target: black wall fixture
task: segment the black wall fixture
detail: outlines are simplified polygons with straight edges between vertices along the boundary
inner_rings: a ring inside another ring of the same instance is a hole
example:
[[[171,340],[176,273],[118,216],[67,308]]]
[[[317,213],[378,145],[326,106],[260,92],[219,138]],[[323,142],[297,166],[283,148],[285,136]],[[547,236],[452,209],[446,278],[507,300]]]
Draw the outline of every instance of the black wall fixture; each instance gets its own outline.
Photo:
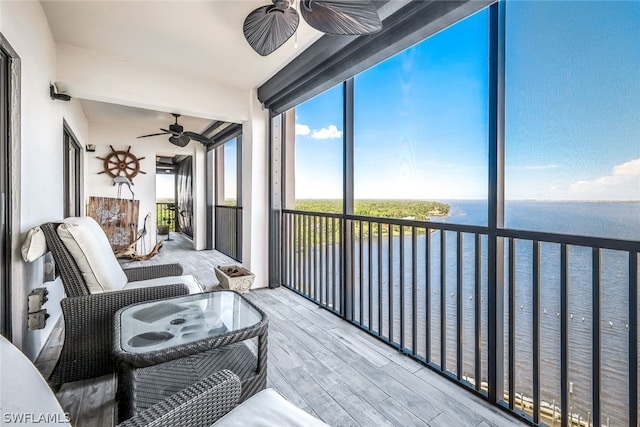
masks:
[[[53,84],[50,84],[50,96],[52,100],[70,101],[72,97],[68,95],[59,91],[55,83],[51,83]]]

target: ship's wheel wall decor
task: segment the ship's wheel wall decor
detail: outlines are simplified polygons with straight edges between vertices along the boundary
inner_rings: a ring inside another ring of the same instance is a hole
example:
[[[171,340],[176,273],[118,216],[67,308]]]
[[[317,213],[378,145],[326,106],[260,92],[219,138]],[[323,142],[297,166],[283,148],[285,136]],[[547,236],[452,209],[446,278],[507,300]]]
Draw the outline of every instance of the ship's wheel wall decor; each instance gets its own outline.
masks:
[[[130,145],[126,151],[115,150],[110,144],[111,152],[105,158],[97,156],[98,159],[103,160],[103,170],[97,174],[107,173],[110,177],[115,178],[120,176],[125,177],[131,180],[139,173],[146,174],[146,172],[140,170],[140,161],[146,157],[137,158],[134,154],[130,152],[131,148]]]

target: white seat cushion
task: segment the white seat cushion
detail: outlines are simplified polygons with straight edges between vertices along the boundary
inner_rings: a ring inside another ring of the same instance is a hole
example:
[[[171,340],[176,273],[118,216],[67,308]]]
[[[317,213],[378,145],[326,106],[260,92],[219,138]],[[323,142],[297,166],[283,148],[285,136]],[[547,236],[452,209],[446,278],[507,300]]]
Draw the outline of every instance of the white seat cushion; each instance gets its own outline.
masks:
[[[92,217],[70,217],[57,227],[57,233],[73,257],[81,272],[91,294],[121,290],[127,284],[127,278],[113,252],[106,235],[98,223]]]
[[[203,288],[197,280],[191,275],[183,275],[181,276],[170,276],[140,281],[130,282],[125,285],[123,289],[130,289],[147,287],[164,285],[182,283],[188,286],[190,294],[199,293],[203,292]]]
[[[303,410],[285,399],[281,394],[274,389],[265,389],[251,397],[213,424],[216,427],[328,427],[328,425]]]
[[[21,253],[25,262],[32,262],[44,255],[48,252],[48,249],[44,233],[39,226],[28,230],[21,248]]]

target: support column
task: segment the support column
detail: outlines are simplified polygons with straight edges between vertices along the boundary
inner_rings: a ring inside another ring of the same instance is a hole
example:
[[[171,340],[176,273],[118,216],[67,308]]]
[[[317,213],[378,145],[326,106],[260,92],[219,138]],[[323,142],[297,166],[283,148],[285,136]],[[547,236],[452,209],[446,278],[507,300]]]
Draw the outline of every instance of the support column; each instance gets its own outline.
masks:
[[[504,238],[498,235],[498,229],[504,228],[504,107],[504,2],[492,4],[490,11],[489,82],[489,140],[488,219],[488,372],[488,397],[490,402],[496,403],[504,399]]]
[[[257,92],[253,90],[249,94],[250,102],[249,120],[243,123],[243,143],[242,160],[243,170],[242,191],[243,203],[242,226],[243,230],[242,243],[242,255],[243,265],[254,273],[256,277],[252,288],[268,287],[268,236],[269,224],[268,220],[269,204],[269,174],[268,125],[268,111],[263,109],[257,98]]]
[[[207,172],[206,169],[206,149],[200,144],[194,144],[192,180],[193,202],[193,249],[200,250],[206,249],[206,227],[207,219],[206,190],[207,192],[206,183]]]
[[[215,150],[207,150],[206,157],[206,186],[205,184],[206,192],[206,250],[212,250],[215,246],[215,208],[216,180],[215,169],[216,161]]]

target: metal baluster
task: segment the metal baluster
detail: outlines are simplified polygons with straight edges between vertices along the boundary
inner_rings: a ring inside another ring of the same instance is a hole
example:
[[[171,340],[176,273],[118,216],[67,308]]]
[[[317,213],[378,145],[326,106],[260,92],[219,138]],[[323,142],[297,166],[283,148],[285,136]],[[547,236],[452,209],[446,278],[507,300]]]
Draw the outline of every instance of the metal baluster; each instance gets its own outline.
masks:
[[[456,239],[456,252],[457,264],[456,273],[457,277],[456,314],[457,334],[456,357],[456,372],[458,381],[462,379],[463,363],[463,236],[461,232],[457,232]]]
[[[540,252],[541,250],[539,241],[533,241],[533,302],[532,312],[533,330],[533,346],[532,363],[533,367],[532,371],[533,379],[533,417],[535,425],[539,423],[540,411],[539,403],[540,395]]]
[[[600,394],[601,390],[601,297],[601,251],[597,248],[593,248],[592,255],[592,310],[593,314],[592,333],[592,394],[593,422],[597,427],[601,424]]]
[[[399,324],[400,328],[400,348],[404,350],[405,348],[405,315],[404,311],[405,307],[405,262],[404,258],[405,254],[404,233],[404,226],[401,225],[400,228],[399,268],[399,292],[400,314],[400,320]]]
[[[446,372],[446,338],[447,334],[446,325],[446,232],[442,229],[440,232],[440,319],[440,329],[441,363],[441,368],[442,372]]]
[[[482,294],[481,290],[482,278],[482,253],[481,236],[477,233],[475,236],[475,282],[474,286],[475,296],[474,294],[475,302],[475,344],[474,348],[475,354],[475,389],[481,392],[482,374],[482,301]],[[510,404],[511,406],[513,401],[510,397]]]
[[[561,426],[568,426],[568,410],[570,407],[570,392],[569,388],[570,384],[568,376],[568,354],[569,350],[568,333],[568,304],[569,300],[568,283],[568,255],[567,244],[561,245],[561,273],[560,300],[561,344],[561,361],[560,365],[561,379],[560,383],[561,391]]]
[[[629,356],[629,425],[634,426],[639,426],[638,413],[638,317],[638,252],[630,252],[629,257]]]
[[[418,310],[417,291],[417,285],[418,287],[417,278],[418,273],[417,270],[417,231],[416,227],[412,227],[412,353],[415,357],[418,353],[417,347],[418,323],[417,314]]]
[[[383,337],[383,278],[382,280],[383,272],[383,262],[382,258],[383,242],[382,223],[377,223],[378,237],[378,257],[377,261],[378,269],[378,332],[379,336]]]

